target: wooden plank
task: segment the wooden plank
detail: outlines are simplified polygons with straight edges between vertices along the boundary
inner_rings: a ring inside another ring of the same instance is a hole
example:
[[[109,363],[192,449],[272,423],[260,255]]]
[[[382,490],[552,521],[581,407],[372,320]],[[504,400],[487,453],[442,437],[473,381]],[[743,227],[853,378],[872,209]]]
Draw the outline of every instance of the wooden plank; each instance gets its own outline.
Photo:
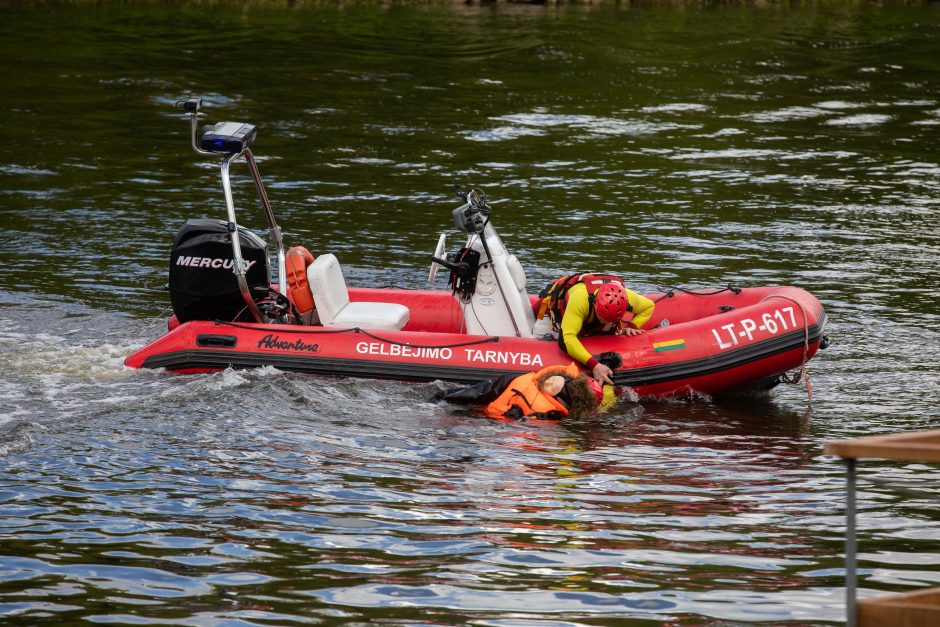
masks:
[[[940,430],[924,431],[871,436],[827,443],[824,450],[828,454],[835,455],[845,458],[876,458],[903,461],[940,462]]]
[[[858,627],[935,627],[940,624],[940,588],[932,588],[913,592],[876,597],[858,601]]]

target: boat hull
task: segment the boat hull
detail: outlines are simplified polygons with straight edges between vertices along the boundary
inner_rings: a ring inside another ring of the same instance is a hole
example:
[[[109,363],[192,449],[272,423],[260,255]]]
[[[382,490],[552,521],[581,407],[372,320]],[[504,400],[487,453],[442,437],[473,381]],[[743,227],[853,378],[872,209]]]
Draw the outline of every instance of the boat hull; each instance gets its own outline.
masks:
[[[352,300],[396,302],[409,306],[412,318],[400,332],[306,326],[193,321],[180,325],[127,358],[126,365],[135,368],[164,368],[171,371],[198,372],[229,368],[253,368],[269,366],[284,370],[327,375],[419,381],[437,380],[472,383],[503,374],[527,372],[572,361],[552,339],[461,335],[450,292],[358,288],[349,290]],[[623,356],[623,366],[613,374],[616,384],[632,388],[640,396],[669,396],[688,392],[714,395],[750,387],[771,387],[784,373],[800,367],[816,353],[824,336],[826,317],[820,302],[806,291],[790,286],[732,291],[658,294],[648,295],[657,301],[656,313],[647,326],[669,323],[636,336],[601,336],[581,338],[585,348],[595,354],[614,350]]]

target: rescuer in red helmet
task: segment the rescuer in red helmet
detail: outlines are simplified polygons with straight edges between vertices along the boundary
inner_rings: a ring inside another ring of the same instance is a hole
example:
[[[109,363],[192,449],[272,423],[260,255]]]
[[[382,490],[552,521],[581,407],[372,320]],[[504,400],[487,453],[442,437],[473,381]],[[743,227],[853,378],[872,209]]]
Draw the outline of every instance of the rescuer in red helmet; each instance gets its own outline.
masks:
[[[580,342],[579,336],[611,334],[637,335],[644,332],[642,327],[652,315],[655,306],[653,301],[626,288],[618,277],[601,274],[578,274],[560,278],[543,290],[537,316],[541,320],[547,313],[551,317],[553,328],[559,331],[559,346],[575,359],[591,370],[593,375],[599,382],[613,384],[611,369],[597,360]],[[631,320],[624,320],[627,313],[632,313]]]

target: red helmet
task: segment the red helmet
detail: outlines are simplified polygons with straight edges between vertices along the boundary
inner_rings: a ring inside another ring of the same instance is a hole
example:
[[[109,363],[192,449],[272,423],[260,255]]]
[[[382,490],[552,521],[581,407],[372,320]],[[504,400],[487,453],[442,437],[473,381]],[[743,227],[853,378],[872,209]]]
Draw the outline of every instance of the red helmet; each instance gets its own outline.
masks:
[[[601,384],[592,377],[588,377],[588,384],[591,391],[594,395],[599,404],[603,399],[603,388]]]
[[[590,390],[593,392],[598,403],[602,403],[604,400],[605,392],[604,392],[606,384],[601,384],[592,377],[587,377]],[[616,398],[622,396],[623,392],[623,387],[613,387],[613,394]]]
[[[620,321],[623,317],[627,310],[628,301],[626,292],[622,284],[616,282],[604,283],[596,292],[594,308],[597,316],[600,320],[609,323],[615,323]]]

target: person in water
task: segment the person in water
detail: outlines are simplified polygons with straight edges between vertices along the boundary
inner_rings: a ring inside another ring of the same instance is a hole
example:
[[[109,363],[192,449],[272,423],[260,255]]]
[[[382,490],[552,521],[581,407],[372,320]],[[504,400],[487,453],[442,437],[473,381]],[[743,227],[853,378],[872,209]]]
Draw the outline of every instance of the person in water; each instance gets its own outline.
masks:
[[[505,374],[465,387],[437,391],[431,400],[485,407],[486,415],[496,418],[515,418],[530,417],[554,419],[567,417],[578,419],[611,409],[617,402],[623,390],[612,385],[598,383],[595,379],[582,372],[575,362],[570,362],[567,366],[555,365],[521,375]],[[621,354],[614,352],[603,352],[597,358],[614,370],[623,364]]]
[[[613,334],[636,335],[644,332],[642,327],[652,316],[655,306],[653,301],[626,288],[620,278],[611,275],[597,274],[578,274],[561,277],[543,290],[537,316],[540,320],[550,314],[553,329],[560,330],[558,339],[559,345],[567,354],[588,368],[599,383],[613,384],[611,368],[598,360],[581,343],[579,336]],[[628,321],[623,318],[629,311],[633,317]]]
[[[599,384],[591,378],[581,373],[576,364],[573,362],[567,366],[550,366],[539,371],[527,373],[514,378],[497,398],[487,405],[485,412],[488,416],[497,418],[504,417],[512,418],[531,417],[550,419],[568,417],[577,419],[596,414],[603,394]]]

